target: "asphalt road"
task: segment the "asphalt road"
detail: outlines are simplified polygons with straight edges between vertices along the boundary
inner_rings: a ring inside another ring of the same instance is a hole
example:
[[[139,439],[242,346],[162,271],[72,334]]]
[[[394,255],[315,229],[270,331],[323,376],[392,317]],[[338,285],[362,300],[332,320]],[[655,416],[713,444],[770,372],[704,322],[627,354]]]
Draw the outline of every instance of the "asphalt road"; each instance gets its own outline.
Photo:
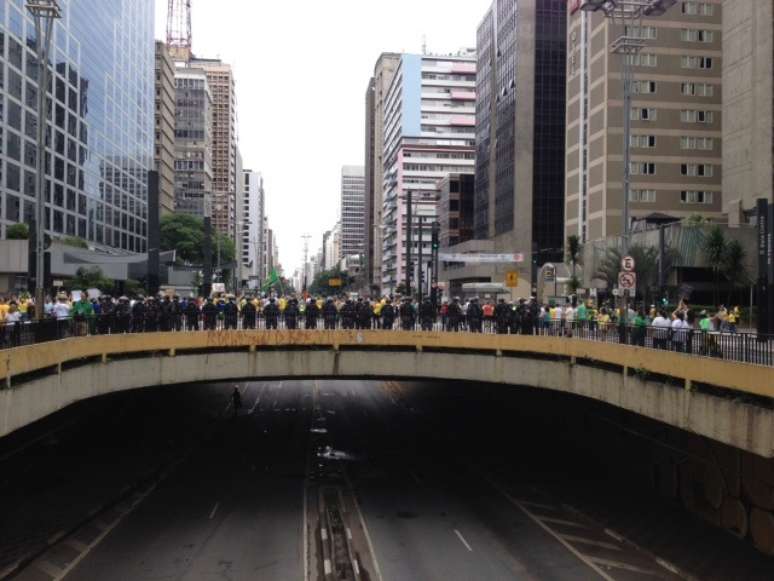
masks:
[[[728,578],[723,567],[705,568],[686,557],[676,571],[649,548],[640,548],[569,505],[608,508],[608,523],[642,522],[642,514],[619,503],[606,503],[603,489],[593,499],[562,462],[554,463],[532,420],[528,400],[489,387],[313,380],[239,384],[243,405],[234,419],[229,396],[235,384],[187,387],[138,393],[75,422],[78,428],[63,427],[61,437],[66,454],[39,451],[36,443],[11,459],[35,474],[53,461],[66,485],[58,498],[56,485],[15,498],[25,500],[0,531],[31,530],[50,542],[34,544],[35,556],[13,579],[42,581],[149,580],[318,580],[328,571],[347,571],[337,578],[398,581],[529,579],[534,580]],[[696,523],[678,511],[666,511],[668,518],[647,521],[651,535],[674,545],[687,530],[693,537],[691,552],[705,543],[709,554],[727,554],[726,569],[740,573],[737,578],[754,579],[772,563],[733,538]],[[337,538],[327,512],[339,509],[342,534]],[[53,506],[72,507],[52,525]],[[89,515],[86,507],[96,504],[108,507]],[[129,476],[141,470],[150,476],[140,481]],[[104,485],[87,487],[97,474]],[[680,561],[681,553],[673,551],[668,562]],[[43,510],[35,510],[41,498],[49,499]],[[120,439],[132,425],[136,431]],[[119,482],[134,483],[127,491]]]

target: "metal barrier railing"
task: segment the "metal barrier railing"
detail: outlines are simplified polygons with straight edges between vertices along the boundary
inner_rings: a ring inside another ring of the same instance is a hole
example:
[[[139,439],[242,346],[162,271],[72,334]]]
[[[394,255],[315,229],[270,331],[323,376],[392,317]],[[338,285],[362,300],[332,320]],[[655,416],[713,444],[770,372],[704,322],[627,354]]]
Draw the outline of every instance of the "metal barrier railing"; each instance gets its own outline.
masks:
[[[417,321],[395,319],[392,323],[374,318],[367,322],[319,317],[312,321],[303,316],[293,317],[239,317],[209,316],[142,319],[112,315],[96,317],[48,318],[40,322],[28,321],[0,324],[0,350],[80,336],[153,332],[189,332],[218,330],[325,329],[345,329],[422,330],[441,332],[477,332],[492,334],[542,335],[638,346],[650,349],[674,351],[696,356],[774,367],[774,336],[743,332],[739,333],[704,331],[694,329],[674,330],[668,328],[624,326],[614,323],[547,321],[503,325],[489,319],[481,321],[480,325],[463,320]]]

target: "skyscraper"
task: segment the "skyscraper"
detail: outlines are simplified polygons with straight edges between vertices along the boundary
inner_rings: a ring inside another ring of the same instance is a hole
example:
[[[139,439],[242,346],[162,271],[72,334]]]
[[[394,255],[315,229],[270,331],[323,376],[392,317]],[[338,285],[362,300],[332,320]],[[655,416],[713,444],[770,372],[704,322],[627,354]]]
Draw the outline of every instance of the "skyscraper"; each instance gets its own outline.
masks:
[[[356,255],[362,255],[365,250],[365,242],[364,238],[365,228],[365,195],[364,172],[363,166],[343,166],[341,172],[341,201],[340,205],[341,243],[341,256]]]
[[[723,151],[723,170],[722,185],[724,209],[733,221],[740,214],[749,216],[758,198],[764,198],[774,205],[773,163],[774,159],[774,5],[770,2],[751,2],[747,0],[724,0],[722,23],[723,45],[722,98],[723,120],[722,129]]]
[[[263,252],[265,193],[262,174],[249,169],[244,169],[242,173],[244,186],[243,207],[241,211],[242,234],[240,242],[241,259],[247,275],[248,285],[260,286],[263,269],[264,251]]]
[[[175,212],[203,217],[211,215],[212,198],[211,132],[212,116],[212,98],[206,74],[200,68],[191,68],[177,61],[175,71],[176,100],[175,145]]]
[[[175,104],[176,98],[174,66],[165,43],[156,40],[155,47],[155,142],[154,167],[159,176],[159,198],[161,215],[174,212],[175,206],[175,192],[174,188],[175,168]]]
[[[72,0],[60,3],[64,17],[54,25],[50,73],[52,115],[46,188],[50,201],[45,212],[47,232],[53,236],[76,236],[94,244],[115,247],[134,252],[146,252],[148,183],[146,174],[153,169],[154,76],[153,4],[152,0]],[[34,23],[21,2],[0,2],[0,77],[5,81],[0,100],[6,102],[0,125],[0,166],[1,234],[10,224],[34,220],[35,197],[37,110],[37,73]]]
[[[721,191],[722,131],[721,79],[722,59],[722,6],[719,2],[699,1],[681,1],[657,18],[643,18],[641,26],[624,31],[600,13],[589,13],[571,4],[567,28],[568,56],[567,87],[566,180],[566,235],[576,234],[584,241],[622,235],[623,227],[623,102],[622,55],[612,53],[609,44],[623,33],[641,39],[645,45],[639,53],[626,56],[633,68],[633,84],[629,210],[630,222],[675,220],[698,213],[708,217],[720,217],[723,207]]]
[[[212,97],[212,131],[211,135],[212,169],[212,221],[214,229],[234,239],[236,215],[237,217],[236,198],[237,177],[236,172],[237,137],[236,94],[233,73],[230,65],[218,59],[209,59],[192,57],[188,62],[189,68],[200,68],[205,72]]]
[[[368,282],[372,285],[381,286],[381,267],[382,237],[381,230],[383,175],[384,108],[386,95],[400,60],[400,55],[393,53],[383,53],[377,60],[374,70],[374,75],[369,81],[366,93],[365,180],[365,229],[366,267],[368,271]]]
[[[539,264],[562,257],[563,242],[566,20],[566,0],[495,0],[480,24],[477,33],[478,72],[476,94],[476,165],[474,222],[475,238],[490,240],[491,251],[505,253],[521,253],[525,260],[520,264],[473,266],[459,269],[457,276],[503,282],[507,270],[519,269],[522,287],[515,291],[524,297],[530,290],[533,262]]]
[[[382,217],[379,226],[382,236],[381,286],[383,292],[393,292],[406,279],[407,235],[410,227],[412,234],[412,253],[415,257],[421,243],[425,254],[429,257],[431,236],[429,226],[436,215],[439,181],[450,173],[470,173],[474,172],[476,58],[473,51],[467,50],[454,55],[439,56],[402,54],[385,99],[384,111],[383,150]],[[407,224],[407,201],[411,194],[414,224]],[[421,215],[428,227],[422,236],[417,225]]]

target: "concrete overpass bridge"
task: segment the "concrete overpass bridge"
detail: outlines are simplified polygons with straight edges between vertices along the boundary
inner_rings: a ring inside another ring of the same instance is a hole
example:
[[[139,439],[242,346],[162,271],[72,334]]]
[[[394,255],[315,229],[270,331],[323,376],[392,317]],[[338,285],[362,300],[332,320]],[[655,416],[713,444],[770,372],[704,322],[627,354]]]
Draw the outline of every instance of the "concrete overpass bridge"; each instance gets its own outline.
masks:
[[[3,350],[0,354],[0,438],[80,400],[124,390],[163,385],[257,379],[320,378],[427,379],[499,384],[514,389],[542,389],[573,394],[605,403],[765,458],[774,458],[774,368],[627,345],[550,336],[515,336],[436,332],[332,331],[238,331],[127,334],[79,337]]]

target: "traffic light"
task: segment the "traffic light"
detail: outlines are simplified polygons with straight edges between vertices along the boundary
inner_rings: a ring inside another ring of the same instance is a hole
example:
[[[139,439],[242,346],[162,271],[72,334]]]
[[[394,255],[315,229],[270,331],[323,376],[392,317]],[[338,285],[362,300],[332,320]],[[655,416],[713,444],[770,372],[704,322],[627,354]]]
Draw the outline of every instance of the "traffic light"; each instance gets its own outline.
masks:
[[[440,224],[437,222],[433,222],[432,226],[432,230],[431,247],[433,252],[437,252],[439,249],[439,244]]]

